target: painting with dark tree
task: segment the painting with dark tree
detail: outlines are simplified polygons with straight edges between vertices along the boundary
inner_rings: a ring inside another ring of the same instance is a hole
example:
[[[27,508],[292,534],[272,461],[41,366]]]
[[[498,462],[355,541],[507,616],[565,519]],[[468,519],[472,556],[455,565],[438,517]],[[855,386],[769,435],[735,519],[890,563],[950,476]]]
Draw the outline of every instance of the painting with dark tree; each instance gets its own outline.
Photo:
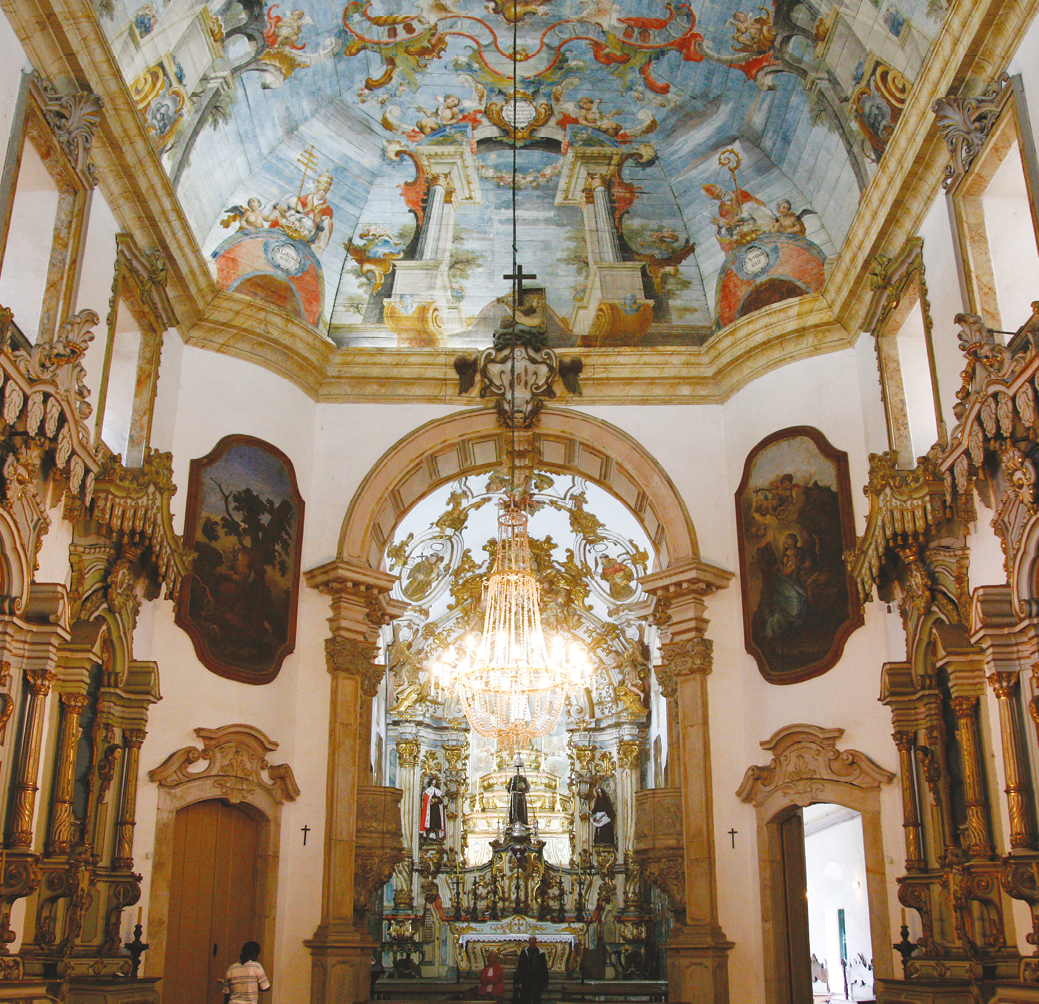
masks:
[[[798,426],[772,434],[750,451],[736,496],[740,565],[746,646],[766,679],[774,683],[793,683],[819,675],[833,666],[841,656],[846,639],[863,621],[861,607],[843,561],[843,552],[855,544],[846,453],[834,449],[817,429]]]
[[[192,573],[184,578],[175,621],[190,635],[200,662],[218,675],[258,685],[272,681],[294,646],[304,502],[298,491],[292,463],[282,452],[261,440],[239,435],[224,437],[206,457],[191,461],[184,543],[194,550]]]

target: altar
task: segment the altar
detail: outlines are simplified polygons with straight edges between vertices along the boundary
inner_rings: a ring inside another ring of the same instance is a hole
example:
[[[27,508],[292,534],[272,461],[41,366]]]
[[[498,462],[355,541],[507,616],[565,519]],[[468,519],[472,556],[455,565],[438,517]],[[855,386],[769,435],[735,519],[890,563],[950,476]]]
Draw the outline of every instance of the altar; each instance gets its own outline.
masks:
[[[584,950],[587,946],[588,924],[578,922],[560,923],[538,921],[519,914],[504,920],[483,922],[454,922],[450,924],[450,936],[453,940],[457,967],[460,973],[479,973],[485,965],[489,952],[496,952],[500,963],[508,974],[515,970],[520,952],[524,949],[531,934],[537,937],[539,947],[545,954],[550,974],[565,975],[578,971]]]

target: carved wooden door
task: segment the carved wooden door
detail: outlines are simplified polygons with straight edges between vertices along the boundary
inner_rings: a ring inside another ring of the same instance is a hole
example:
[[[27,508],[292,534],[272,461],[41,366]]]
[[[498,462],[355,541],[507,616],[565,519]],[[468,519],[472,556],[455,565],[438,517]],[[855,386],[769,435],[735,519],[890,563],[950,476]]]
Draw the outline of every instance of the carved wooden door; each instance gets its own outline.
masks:
[[[220,1004],[223,1000],[221,982],[230,963],[237,962],[242,945],[249,940],[261,941],[261,926],[256,914],[256,892],[265,877],[259,874],[258,841],[260,824],[242,808],[211,799],[178,810],[175,821],[167,947],[162,992],[166,1004]],[[261,953],[261,964],[268,959]]]
[[[780,825],[787,937],[786,942],[787,953],[786,966],[788,977],[787,986],[781,989],[780,999],[793,1004],[812,1004],[811,955],[806,891],[807,891],[803,818],[799,809],[783,820]]]

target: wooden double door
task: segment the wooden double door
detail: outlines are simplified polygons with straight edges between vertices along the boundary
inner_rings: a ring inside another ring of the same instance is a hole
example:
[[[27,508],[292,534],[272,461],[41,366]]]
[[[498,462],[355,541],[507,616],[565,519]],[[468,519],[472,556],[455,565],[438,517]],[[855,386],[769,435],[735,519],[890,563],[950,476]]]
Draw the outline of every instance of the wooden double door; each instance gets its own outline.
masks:
[[[237,961],[243,944],[251,940],[262,944],[262,920],[259,914],[259,890],[266,886],[266,876],[260,874],[259,850],[261,823],[244,809],[215,799],[192,804],[177,811],[175,819],[167,945],[161,995],[165,1004],[222,1004],[222,980],[230,963]]]

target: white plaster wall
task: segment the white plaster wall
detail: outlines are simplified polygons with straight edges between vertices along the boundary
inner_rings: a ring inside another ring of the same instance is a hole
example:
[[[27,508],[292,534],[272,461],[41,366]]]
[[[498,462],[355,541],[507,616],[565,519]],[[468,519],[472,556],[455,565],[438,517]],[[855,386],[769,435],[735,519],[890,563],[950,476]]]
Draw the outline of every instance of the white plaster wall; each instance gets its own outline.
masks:
[[[864,625],[848,639],[842,659],[831,671],[811,681],[789,686],[767,684],[745,648],[739,576],[728,587],[708,600],[709,634],[714,643],[714,668],[709,684],[715,840],[720,922],[726,936],[736,944],[729,961],[732,1004],[750,1004],[764,998],[764,976],[755,810],[734,796],[748,767],[770,759],[758,745],[782,726],[800,722],[846,729],[840,748],[861,750],[889,770],[898,770],[888,710],[877,702],[883,661],[904,658],[904,637],[898,615],[877,603],[867,604]],[[778,429],[799,425],[816,426],[836,448],[848,452],[856,533],[862,530],[868,505],[860,487],[868,480],[867,452],[887,448],[883,419],[871,339],[865,339],[855,348],[786,366],[763,377],[721,406],[674,409],[643,406],[581,409],[622,428],[660,462],[686,501],[704,560],[737,572],[737,529],[734,499],[748,452],[765,437]],[[898,916],[894,882],[904,863],[900,796],[896,781],[880,793],[893,928]],[[737,831],[733,848],[730,828]]]
[[[5,16],[0,21],[0,137],[3,137],[3,148],[6,153],[6,141],[11,129],[22,72],[30,72],[31,66],[17,37]]]
[[[302,1004],[308,996],[309,957],[301,943],[319,923],[327,735],[328,678],[324,662],[326,600],[303,587],[300,594],[296,651],[286,659],[277,680],[263,687],[250,686],[219,678],[199,664],[188,636],[173,623],[173,604],[161,599],[145,605],[136,636],[135,656],[158,661],[162,700],[151,709],[148,737],[142,749],[135,864],[144,874],[145,934],[148,929],[147,906],[157,808],[157,788],[146,775],[180,747],[200,745],[193,729],[245,722],[261,729],[280,746],[268,759],[291,766],[302,795],[283,809],[278,897],[278,933],[275,947],[264,946],[263,959],[278,989],[272,1004]],[[283,450],[292,460],[305,503],[305,532],[324,523],[321,507],[311,507],[314,403],[288,383],[247,363],[177,344],[176,335],[168,334],[159,386],[157,416],[158,445],[174,450],[174,479],[180,489],[174,500],[175,526],[182,528],[190,459],[206,455],[222,436],[234,433],[258,436]],[[300,827],[312,827],[304,849]],[[134,919],[129,915],[123,919],[128,932]]]
[[[324,641],[327,634],[328,600],[301,583],[295,652],[286,659],[276,681],[261,688],[221,679],[200,666],[189,637],[174,624],[172,604],[163,600],[145,604],[137,634],[136,658],[158,660],[163,700],[151,710],[148,737],[142,750],[135,866],[142,870],[147,904],[158,790],[146,775],[176,749],[199,743],[192,729],[242,722],[257,726],[280,745],[269,761],[291,765],[302,795],[283,809],[277,941],[273,954],[265,945],[263,959],[275,985],[271,1004],[303,1004],[309,1000],[310,956],[301,942],[312,935],[320,919],[327,758],[329,679],[325,666]],[[347,505],[368,471],[395,441],[453,408],[356,405],[317,405],[285,381],[250,364],[186,346],[171,332],[166,335],[159,384],[153,442],[174,453],[174,479],[180,489],[174,500],[174,526],[182,528],[190,460],[207,454],[222,436],[234,433],[258,436],[281,449],[292,459],[305,504],[302,570],[334,558]],[[128,933],[132,924],[131,910],[124,920]],[[310,826],[305,848],[301,827]]]

